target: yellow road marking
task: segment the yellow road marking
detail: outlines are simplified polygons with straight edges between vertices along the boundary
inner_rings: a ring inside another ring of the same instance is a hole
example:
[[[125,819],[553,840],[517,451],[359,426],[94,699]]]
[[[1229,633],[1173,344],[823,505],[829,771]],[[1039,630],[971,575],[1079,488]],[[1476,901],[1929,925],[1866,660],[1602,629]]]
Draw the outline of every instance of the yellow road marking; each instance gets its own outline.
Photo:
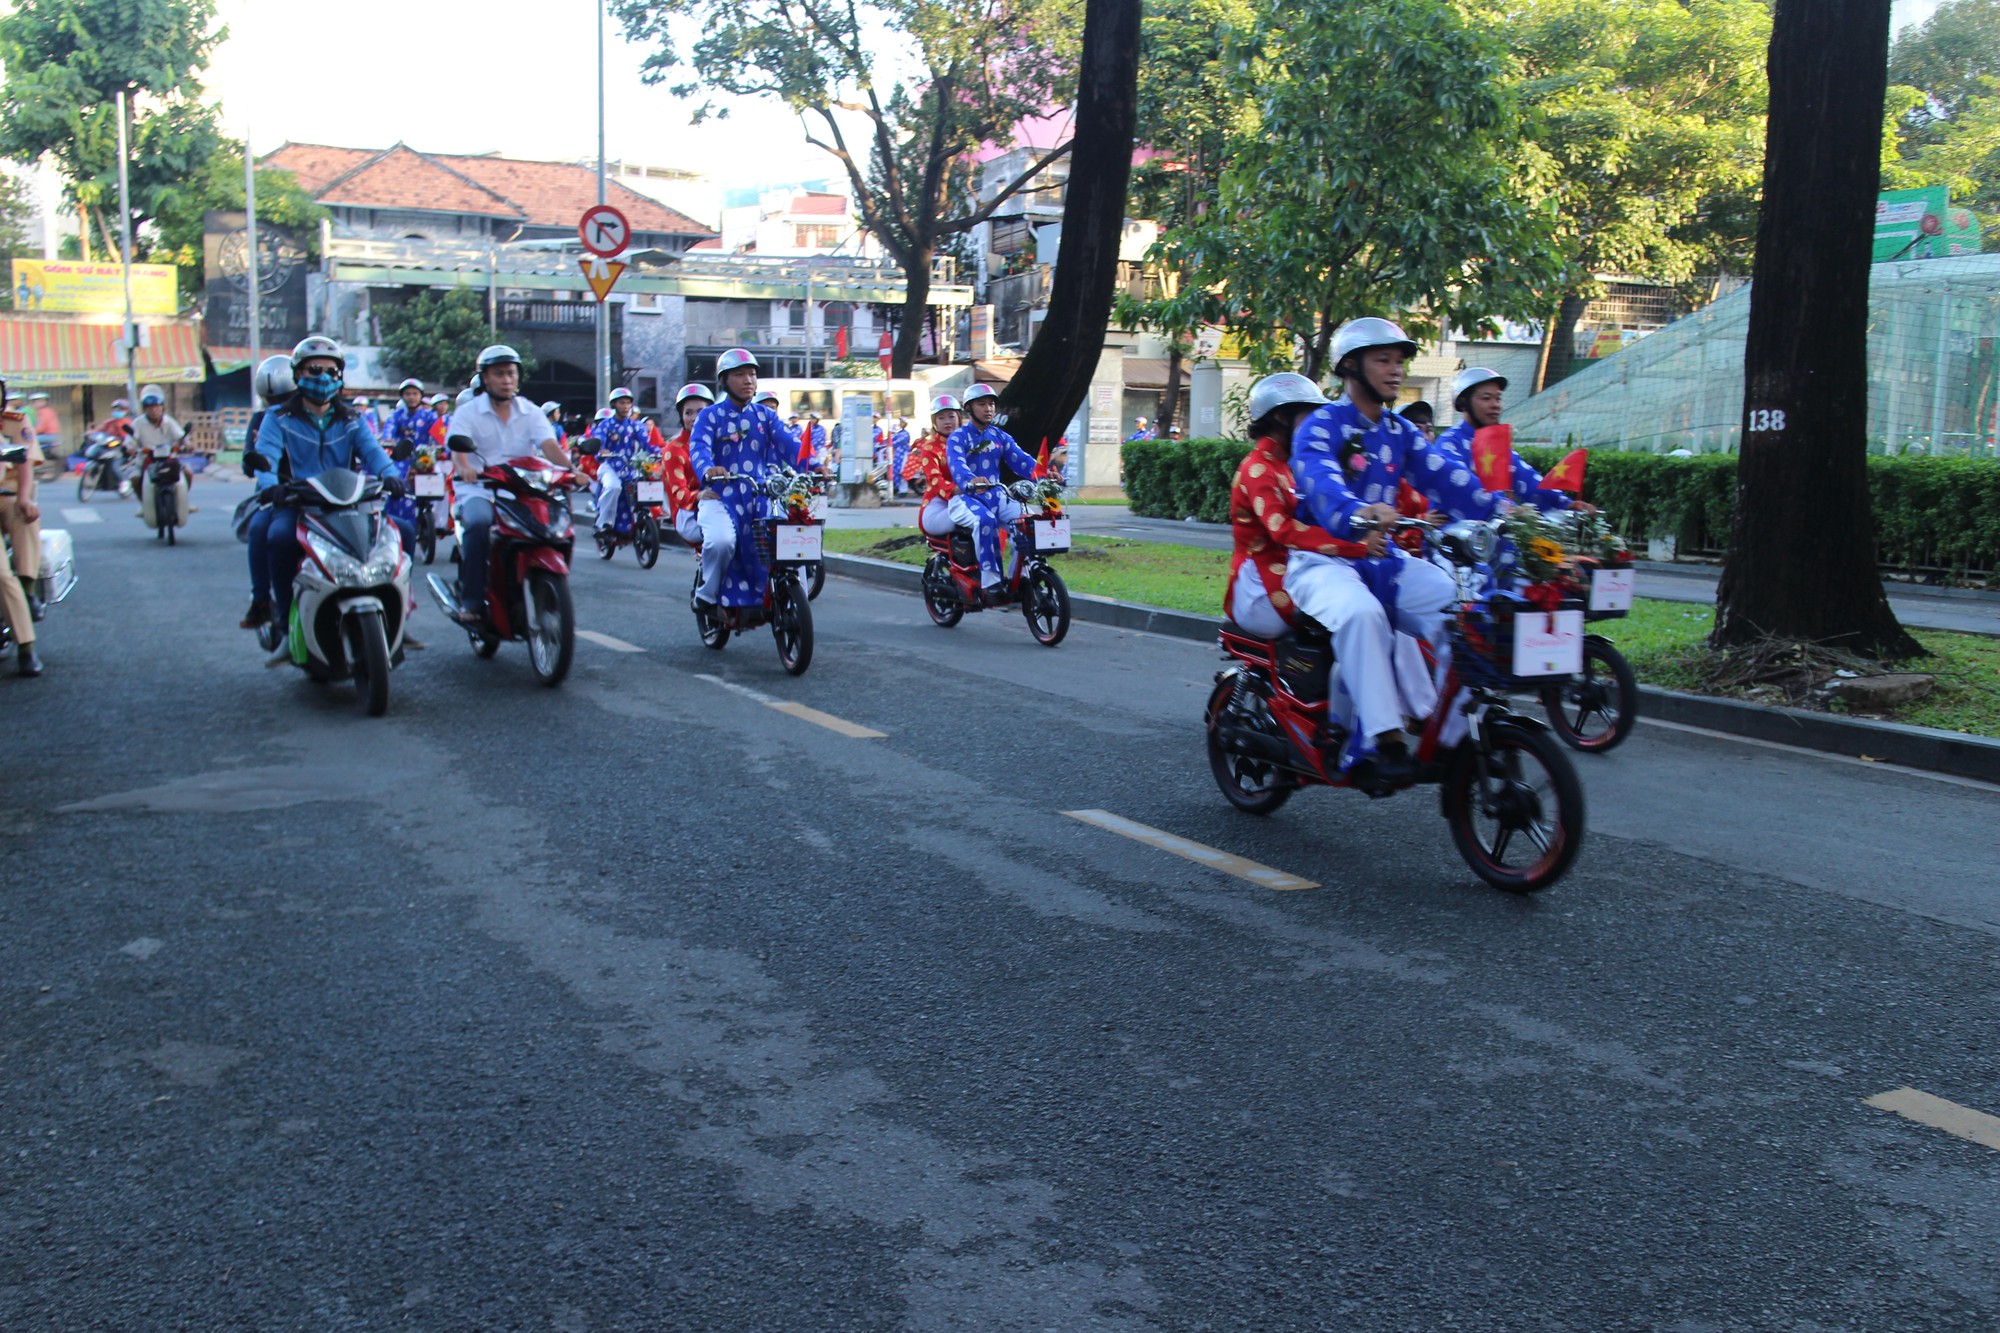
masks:
[[[1293,891],[1317,888],[1317,883],[1098,809],[1062,812],[1067,816],[1273,890]]]
[[[815,724],[842,735],[854,738],[886,738],[886,733],[853,723],[796,702],[768,701],[765,706]]]
[[[848,737],[861,739],[886,738],[886,733],[850,722],[799,703],[780,700],[758,691],[707,673],[697,673],[697,677],[773,709],[812,723]]]
[[[644,652],[643,648],[612,636],[591,630],[577,629],[576,636],[619,652],[634,653]]]
[[[1887,1111],[1989,1148],[2000,1150],[2000,1118],[1909,1087],[1900,1087],[1863,1100],[1865,1105]]]

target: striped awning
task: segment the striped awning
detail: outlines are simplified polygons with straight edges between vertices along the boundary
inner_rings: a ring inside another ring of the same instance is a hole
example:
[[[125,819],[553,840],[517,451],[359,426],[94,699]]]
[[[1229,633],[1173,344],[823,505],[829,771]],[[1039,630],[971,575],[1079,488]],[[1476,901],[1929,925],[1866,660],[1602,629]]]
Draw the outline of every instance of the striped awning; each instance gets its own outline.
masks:
[[[122,384],[127,376],[123,357],[118,345],[121,325],[18,315],[0,316],[0,376],[13,386]],[[206,377],[199,320],[179,320],[145,325],[146,345],[139,348],[135,360],[136,377],[155,382],[201,383]]]

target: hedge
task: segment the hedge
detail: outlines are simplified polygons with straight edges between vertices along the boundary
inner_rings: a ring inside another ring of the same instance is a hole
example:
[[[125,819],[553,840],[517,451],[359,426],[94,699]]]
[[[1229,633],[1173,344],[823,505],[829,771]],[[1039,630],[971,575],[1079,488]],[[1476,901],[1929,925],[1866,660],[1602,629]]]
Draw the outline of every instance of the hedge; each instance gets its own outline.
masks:
[[[1989,460],[1870,455],[1867,462],[1876,518],[1879,561],[1892,569],[1941,569],[1962,573],[2000,571],[2000,464]],[[1591,451],[1586,478],[1586,496],[1603,509],[1614,528],[1637,543],[1653,537],[1674,537],[1682,550],[1721,550],[1731,528],[1736,472],[1734,455],[1703,455],[1679,458],[1640,452]],[[1227,522],[1229,488],[1247,445],[1230,440],[1132,441],[1123,446],[1125,490],[1134,514],[1163,518]],[[1562,449],[1523,447],[1522,456],[1544,471],[1564,454]]]

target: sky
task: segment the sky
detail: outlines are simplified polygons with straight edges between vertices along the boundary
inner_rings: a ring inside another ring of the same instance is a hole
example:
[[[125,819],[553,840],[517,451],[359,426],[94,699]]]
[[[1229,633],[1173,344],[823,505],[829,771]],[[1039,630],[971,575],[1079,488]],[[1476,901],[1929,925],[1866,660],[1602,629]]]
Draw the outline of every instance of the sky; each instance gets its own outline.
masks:
[[[475,8],[436,0],[343,0],[320,14],[336,31],[331,40],[314,37],[311,56],[295,56],[302,19],[313,11],[269,0],[219,0],[218,14],[230,34],[210,65],[208,89],[223,105],[226,127],[263,154],[288,141],[385,148],[400,140],[422,151],[502,154],[556,161],[596,157],[596,7],[592,0],[497,0]],[[710,172],[727,185],[780,184],[820,179],[839,169],[831,157],[806,144],[798,121],[770,101],[734,101],[729,120],[698,127],[689,125],[691,106],[640,80],[644,49],[624,43],[606,18],[606,149],[610,158]],[[327,51],[347,67],[327,78]]]

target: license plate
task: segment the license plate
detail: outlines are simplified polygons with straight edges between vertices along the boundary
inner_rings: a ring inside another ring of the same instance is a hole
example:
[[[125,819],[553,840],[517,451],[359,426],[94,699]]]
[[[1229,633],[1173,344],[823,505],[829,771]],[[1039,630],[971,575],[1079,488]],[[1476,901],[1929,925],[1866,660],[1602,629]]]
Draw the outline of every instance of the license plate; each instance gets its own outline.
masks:
[[[665,489],[663,481],[641,481],[636,482],[636,499],[642,503],[665,503]]]
[[[774,528],[774,547],[775,559],[780,562],[810,562],[822,559],[822,528],[815,524],[776,524]]]
[[[446,485],[446,478],[439,474],[417,474],[412,477],[414,495],[418,497],[441,498],[445,495]]]
[[[1040,552],[1051,552],[1069,550],[1071,545],[1070,522],[1067,518],[1051,520],[1037,520],[1032,522],[1035,551]]]
[[[1514,634],[1513,675],[1525,678],[1571,675],[1581,671],[1583,663],[1584,613],[1580,611],[1546,612],[1523,608],[1516,613]]]
[[[1594,571],[1591,581],[1588,608],[1594,612],[1613,611],[1630,611],[1633,602],[1635,577],[1630,569],[1600,569]]]

